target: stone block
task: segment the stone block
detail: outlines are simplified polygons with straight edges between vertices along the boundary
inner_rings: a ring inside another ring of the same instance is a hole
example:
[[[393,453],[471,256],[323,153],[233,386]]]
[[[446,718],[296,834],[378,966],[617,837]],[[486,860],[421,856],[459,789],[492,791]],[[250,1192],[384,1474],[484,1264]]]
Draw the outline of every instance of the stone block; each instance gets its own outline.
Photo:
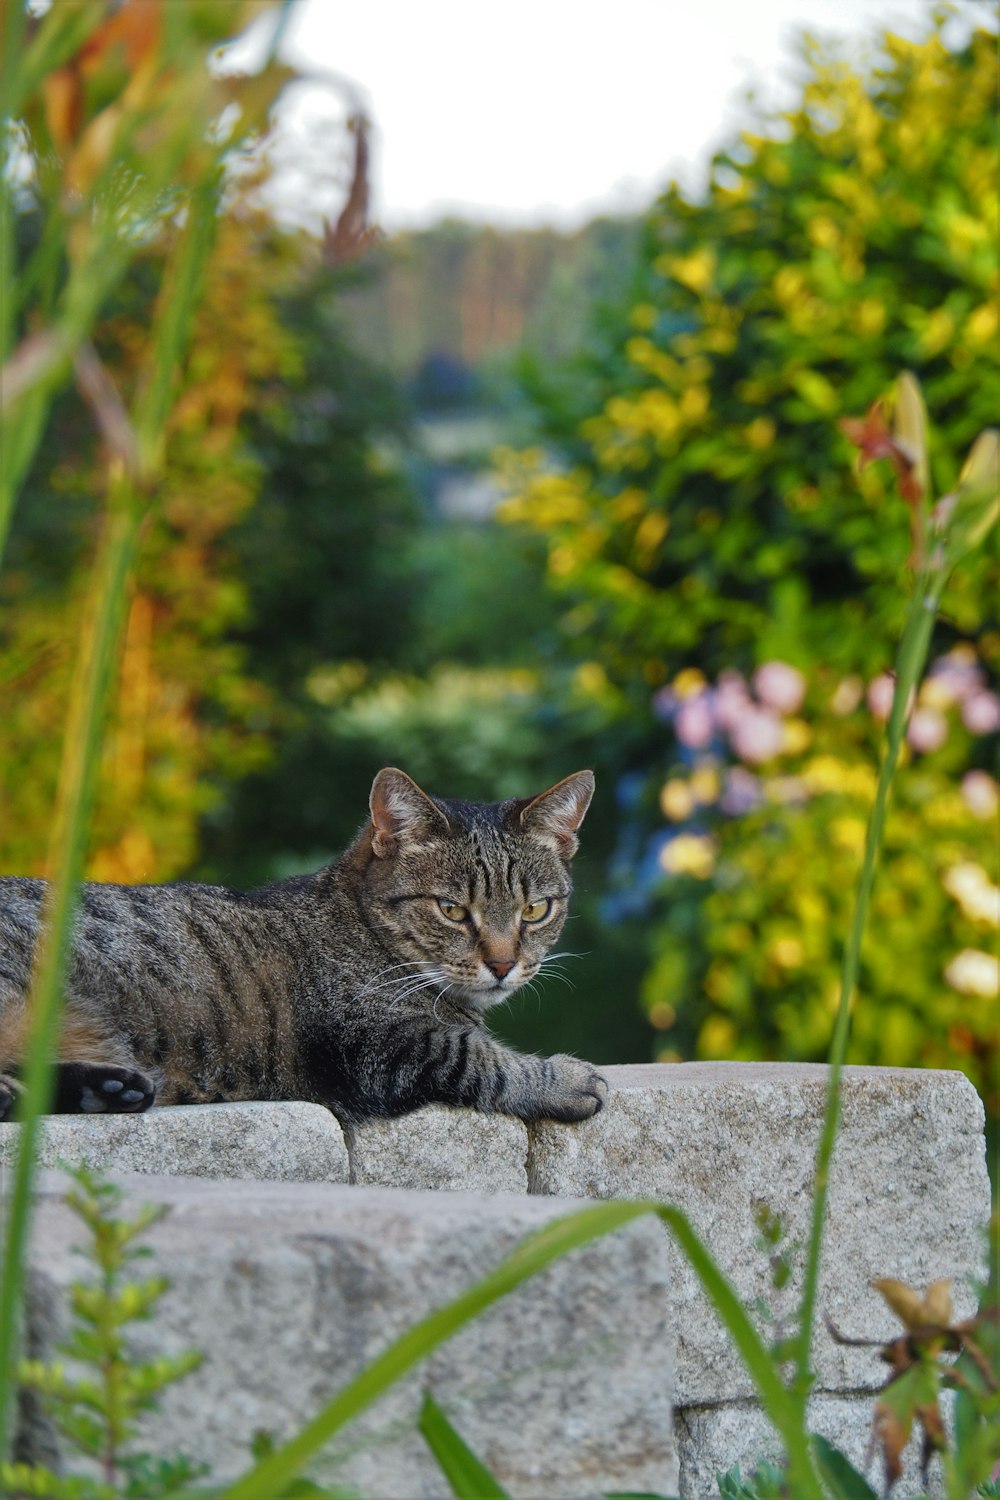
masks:
[[[121,1179],[131,1199],[164,1203],[171,1211],[146,1237],[155,1254],[148,1267],[169,1277],[171,1289],[133,1339],[138,1358],[199,1347],[206,1355],[202,1368],[168,1391],[141,1436],[150,1453],[183,1452],[212,1464],[216,1478],[229,1478],[246,1467],[249,1438],[262,1427],[284,1440],[403,1330],[486,1274],[525,1236],[581,1205],[551,1199],[281,1183],[249,1184],[148,1177]],[[655,1221],[646,1218],[574,1252],[502,1300],[450,1341],[341,1434],[309,1471],[320,1481],[354,1488],[371,1500],[447,1496],[451,1492],[414,1428],[423,1389],[430,1388],[466,1439],[518,1500],[549,1500],[618,1491],[677,1493],[671,1427],[672,1366],[667,1247]],[[52,1193],[51,1173],[35,1217],[31,1257],[33,1307],[47,1310],[34,1338],[53,1342],[52,1312],[82,1263],[67,1247],[82,1238],[79,1224]]]
[[[528,1139],[525,1124],[512,1117],[434,1105],[399,1118],[373,1121],[363,1126],[347,1127],[352,1183],[418,1189],[461,1190],[488,1193],[526,1193]]]
[[[748,1305],[763,1297],[780,1326],[797,1301],[809,1224],[815,1155],[825,1101],[826,1069],[821,1065],[709,1063],[605,1068],[612,1090],[607,1105],[593,1120],[570,1128],[546,1123],[531,1128],[529,1191],[597,1198],[649,1196],[682,1208]],[[842,1126],[832,1169],[819,1305],[844,1334],[888,1340],[900,1329],[869,1281],[876,1276],[893,1276],[920,1288],[937,1277],[952,1277],[958,1316],[975,1310],[967,1278],[983,1271],[990,1200],[980,1100],[964,1075],[955,1072],[851,1067],[844,1071]],[[685,1260],[674,1251],[674,1304],[678,1341],[677,1393],[680,1405],[698,1405],[750,1396],[751,1383]],[[843,1348],[820,1326],[815,1347],[820,1388],[836,1391],[866,1389],[880,1383],[882,1368],[870,1351]],[[761,1250],[754,1213],[766,1208],[781,1216],[795,1274],[780,1294],[772,1290],[767,1251]]]
[[[717,1495],[716,1476],[738,1464],[745,1479],[762,1459],[779,1464],[782,1451],[778,1435],[760,1408],[750,1401],[711,1407],[681,1409],[675,1414],[680,1500],[706,1500]],[[855,1467],[866,1473],[871,1487],[881,1494],[883,1486],[879,1455],[869,1451],[874,1398],[870,1392],[817,1396],[809,1403],[809,1429],[825,1437],[845,1454]],[[939,1459],[931,1460],[928,1487],[923,1485],[920,1474],[920,1440],[915,1434],[903,1452],[903,1474],[893,1489],[893,1500],[913,1500],[917,1497],[937,1497],[944,1493]]]
[[[114,1172],[264,1180],[349,1182],[348,1153],[339,1121],[326,1109],[313,1103],[249,1102],[157,1108],[140,1115],[54,1115],[42,1121],[39,1160],[42,1166],[81,1164]],[[19,1126],[0,1123],[0,1168],[12,1159]]]

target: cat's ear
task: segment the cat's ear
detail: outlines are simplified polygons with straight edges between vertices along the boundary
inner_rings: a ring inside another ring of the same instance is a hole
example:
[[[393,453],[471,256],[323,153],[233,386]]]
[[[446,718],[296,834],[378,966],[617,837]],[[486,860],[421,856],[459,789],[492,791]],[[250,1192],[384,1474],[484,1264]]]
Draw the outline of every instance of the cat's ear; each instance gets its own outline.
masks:
[[[394,767],[382,769],[375,777],[370,794],[370,806],[372,822],[372,848],[375,855],[381,857],[394,854],[404,847],[422,844],[435,831],[439,834],[449,832],[449,824],[444,814],[407,774]]]
[[[572,858],[578,847],[577,833],[591,801],[595,786],[595,779],[592,771],[586,770],[572,774],[524,805],[520,810],[519,819],[522,830],[548,844],[563,860]]]

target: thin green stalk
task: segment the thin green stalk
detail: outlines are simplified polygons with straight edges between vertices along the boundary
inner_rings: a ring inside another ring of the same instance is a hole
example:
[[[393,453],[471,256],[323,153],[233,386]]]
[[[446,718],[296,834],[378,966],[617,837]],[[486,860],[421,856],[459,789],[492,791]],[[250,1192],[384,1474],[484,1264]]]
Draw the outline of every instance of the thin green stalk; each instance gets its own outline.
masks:
[[[897,675],[884,752],[868,826],[851,927],[843,959],[840,996],[830,1052],[826,1108],[817,1155],[810,1230],[795,1352],[795,1387],[803,1407],[809,1391],[812,1333],[817,1299],[830,1166],[839,1125],[841,1080],[849,1033],[851,1002],[856,988],[863,937],[866,927],[877,860],[882,840],[889,793],[900,751],[910,699],[921,677],[928,652],[942,581],[926,574],[919,578],[897,657]]]
[[[169,268],[167,283],[157,311],[156,326],[146,383],[137,403],[134,419],[141,474],[153,472],[162,460],[166,427],[171,407],[176,373],[185,349],[207,262],[215,241],[222,180],[221,170],[216,170],[191,194],[186,224]]]
[[[19,1336],[19,1310],[31,1206],[31,1191],[40,1118],[50,1104],[54,1047],[62,1005],[62,989],[77,887],[82,875],[87,825],[95,791],[102,722],[124,613],[126,586],[135,550],[139,514],[131,484],[123,479],[112,494],[92,590],[90,635],[79,661],[65,737],[49,868],[55,872],[47,903],[45,936],[37,959],[31,998],[32,1036],[26,1060],[19,1141],[4,1239],[2,1284],[0,1288],[0,1457],[5,1457]]]

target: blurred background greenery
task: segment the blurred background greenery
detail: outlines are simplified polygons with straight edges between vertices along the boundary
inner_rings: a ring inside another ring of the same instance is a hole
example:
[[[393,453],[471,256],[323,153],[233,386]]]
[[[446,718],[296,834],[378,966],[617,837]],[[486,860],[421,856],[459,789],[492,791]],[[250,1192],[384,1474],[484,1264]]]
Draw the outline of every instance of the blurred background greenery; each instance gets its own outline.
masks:
[[[373,771],[398,763],[433,793],[485,799],[527,794],[587,764],[600,786],[580,853],[566,969],[574,985],[511,1001],[495,1028],[527,1049],[576,1051],[600,1062],[723,1057],[817,1059],[825,1055],[892,662],[910,584],[910,516],[882,465],[857,473],[839,419],[863,414],[905,368],[918,374],[931,412],[935,492],[946,493],[975,435],[1000,415],[997,246],[996,37],[984,26],[956,45],[931,18],[923,40],[877,37],[864,70],[805,42],[802,97],[783,117],[749,116],[696,199],[672,185],[642,217],[596,220],[574,234],[455,223],[377,239],[363,222],[366,124],[355,120],[353,189],[341,220],[321,238],[279,224],[267,206],[265,156],[245,152],[226,192],[192,353],[180,377],[161,486],[142,538],[88,864],[91,879],[140,882],[189,876],[245,885],[320,865],[360,826]],[[997,554],[995,544],[954,573],[914,714],[868,936],[849,1061],[963,1067],[999,1114],[997,1003]],[[97,531],[105,441],[70,388],[57,403],[15,512],[0,589],[0,870],[43,871],[70,674]],[[99,315],[93,346],[120,389],[134,384],[165,263],[164,234],[149,234]],[[57,131],[58,92],[48,92],[40,125],[13,156],[16,254],[38,275],[47,239],[46,163],[86,122]],[[127,0],[151,19],[189,1]]]

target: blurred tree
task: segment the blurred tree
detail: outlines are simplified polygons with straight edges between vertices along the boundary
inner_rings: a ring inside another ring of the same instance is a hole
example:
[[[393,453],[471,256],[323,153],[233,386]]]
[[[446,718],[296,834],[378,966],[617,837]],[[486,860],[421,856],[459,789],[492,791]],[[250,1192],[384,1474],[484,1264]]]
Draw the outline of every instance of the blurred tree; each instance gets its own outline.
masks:
[[[295,345],[274,316],[274,295],[288,277],[287,255],[258,214],[235,206],[220,222],[194,338],[168,431],[168,459],[155,510],[144,529],[126,629],[122,667],[105,742],[88,875],[113,881],[165,878],[184,872],[196,854],[199,818],[216,794],[215,781],[239,776],[266,757],[273,708],[260,684],[250,679],[231,633],[247,612],[247,594],[237,575],[224,569],[222,538],[254,501],[259,467],[241,442],[240,425],[262,386],[295,369]],[[70,675],[96,529],[104,448],[75,393],[61,398],[15,517],[1,594],[4,609],[0,656],[7,708],[0,725],[1,797],[19,813],[0,822],[0,866],[37,873],[44,859]],[[139,259],[94,334],[104,366],[125,390],[133,383],[162,269],[162,252],[154,245]]]
[[[227,565],[245,592],[246,614],[235,634],[249,675],[265,686],[274,716],[274,759],[247,780],[231,784],[204,821],[201,870],[246,884],[328,857],[352,836],[364,814],[373,769],[370,747],[340,740],[331,711],[389,670],[410,650],[416,580],[409,555],[421,515],[391,456],[406,440],[406,411],[397,386],[349,345],[340,325],[339,298],[346,279],[359,273],[321,271],[307,276],[279,303],[282,326],[298,353],[297,370],[267,394],[249,419],[245,434],[262,477],[255,504],[227,539]]]
[[[849,820],[863,819],[866,794],[854,780],[850,815],[824,798],[781,802],[781,757],[818,743],[846,769],[858,759],[859,720],[832,708],[889,665],[905,606],[911,520],[880,465],[849,481],[850,452],[836,418],[865,411],[905,367],[918,371],[935,424],[935,492],[947,491],[972,440],[1000,409],[996,252],[995,37],[979,30],[957,50],[946,45],[941,17],[921,42],[883,36],[878,64],[865,75],[808,43],[801,103],[774,128],[765,122],[715,159],[705,201],[693,202],[672,186],[648,220],[631,305],[596,324],[592,352],[549,380],[531,372],[544,448],[509,458],[507,518],[546,537],[550,583],[564,599],[563,636],[613,723],[635,725],[637,775],[621,781],[630,808],[618,858],[615,915],[656,906],[646,1004],[672,1055],[821,1056],[830,1022],[827,992],[843,931]],[[868,953],[867,995],[879,1020],[855,1030],[855,1060],[938,1061],[949,1043],[984,1087],[996,1057],[997,1028],[971,990],[949,984],[956,944],[973,940],[944,883],[949,869],[973,864],[989,886],[991,823],[957,800],[957,775],[982,759],[996,700],[983,688],[978,733],[956,721],[943,748],[913,745],[927,760],[899,808]],[[941,647],[958,645],[975,665],[997,663],[995,549],[963,562],[944,596]],[[718,712],[727,690],[723,672],[772,663],[803,673],[820,720],[790,727],[749,691],[737,715],[744,742],[731,745]],[[710,830],[727,763],[769,769],[769,806]],[[795,936],[795,965],[766,958],[775,940]],[[911,920],[922,926],[906,965],[895,961]],[[845,843],[830,834],[839,817]]]
[[[808,48],[811,76],[781,132],[743,135],[738,146],[716,158],[706,203],[688,202],[676,186],[666,194],[647,223],[641,269],[628,315],[609,320],[582,368],[583,408],[574,397],[576,365],[539,398],[544,433],[569,461],[557,474],[530,457],[506,514],[548,535],[550,579],[578,605],[566,624],[574,640],[600,660],[614,681],[630,688],[663,672],[664,656],[716,669],[742,654],[878,669],[890,654],[886,632],[901,616],[898,581],[910,544],[905,512],[885,502],[892,481],[872,468],[854,493],[843,482],[851,451],[836,429],[836,416],[864,411],[906,367],[918,371],[940,439],[934,458],[941,492],[955,479],[955,463],[997,411],[1000,382],[994,231],[998,189],[991,103],[995,82],[995,38],[980,31],[961,52],[951,52],[937,31],[920,44],[886,36],[884,62],[868,79]],[[956,630],[969,634],[981,626],[993,565],[984,558],[957,573],[944,607]]]

